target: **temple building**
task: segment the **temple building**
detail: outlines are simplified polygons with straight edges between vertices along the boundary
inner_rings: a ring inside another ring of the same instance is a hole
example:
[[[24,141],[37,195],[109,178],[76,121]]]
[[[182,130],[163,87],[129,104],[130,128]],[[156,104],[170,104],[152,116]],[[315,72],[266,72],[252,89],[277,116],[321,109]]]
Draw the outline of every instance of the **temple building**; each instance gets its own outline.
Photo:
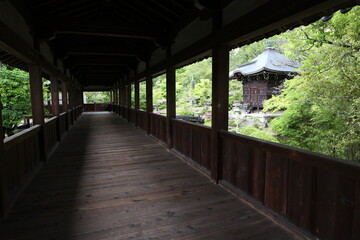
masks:
[[[249,62],[238,66],[237,68],[229,73],[229,79],[237,79],[243,82],[243,108],[249,111],[253,109],[258,109],[263,107],[263,103],[272,96],[280,93],[282,84],[285,79],[290,79],[296,75],[296,68],[300,66],[299,63],[286,57],[279,53],[272,47],[267,47],[261,54]]]

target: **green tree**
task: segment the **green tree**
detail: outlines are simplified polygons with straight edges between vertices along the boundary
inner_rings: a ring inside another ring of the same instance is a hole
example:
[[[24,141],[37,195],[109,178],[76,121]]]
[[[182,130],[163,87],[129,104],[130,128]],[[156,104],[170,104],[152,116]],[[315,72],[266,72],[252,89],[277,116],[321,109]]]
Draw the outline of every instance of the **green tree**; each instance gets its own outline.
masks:
[[[284,46],[286,51],[296,53],[302,61],[301,74],[293,79],[285,82],[282,94],[267,101],[265,105],[265,110],[285,110],[283,115],[272,122],[273,130],[279,134],[281,142],[294,146],[338,157],[356,161],[360,161],[360,74],[359,70],[360,30],[360,7],[355,7],[347,14],[336,13],[330,21],[326,22],[319,21],[307,26],[299,28],[287,34],[288,44]]]
[[[139,83],[139,109],[145,111],[146,111],[146,81],[143,81]]]
[[[153,99],[154,111],[164,115],[166,115],[166,74],[163,74],[155,78],[153,78]]]
[[[29,80],[29,74],[22,70],[4,65],[2,65],[0,71],[0,94],[2,103],[4,108],[2,112],[3,116],[3,126],[7,135],[11,135],[14,133],[14,129],[18,125],[24,120],[25,116],[32,116],[31,105],[31,100]],[[45,79],[43,79],[43,88],[44,102],[47,102],[49,99],[48,81]]]
[[[106,91],[102,91],[104,92],[84,92],[85,100],[86,98],[86,103],[109,103],[110,101],[110,92]]]

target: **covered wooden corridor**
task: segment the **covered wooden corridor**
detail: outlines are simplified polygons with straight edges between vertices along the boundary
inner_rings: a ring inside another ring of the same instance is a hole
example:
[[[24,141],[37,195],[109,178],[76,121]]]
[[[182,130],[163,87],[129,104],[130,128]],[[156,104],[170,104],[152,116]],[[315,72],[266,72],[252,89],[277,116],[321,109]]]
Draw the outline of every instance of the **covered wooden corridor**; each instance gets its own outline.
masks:
[[[84,113],[62,143],[24,192],[4,222],[0,224],[1,239],[162,239],[296,239],[291,234],[239,199],[219,186],[168,151],[151,138],[114,114],[113,113]]]
[[[116,0],[77,0],[73,1],[51,0],[0,0],[0,63],[27,71],[29,75],[29,87],[33,127],[4,139],[3,122],[7,106],[0,101],[0,239],[197,239],[290,239],[294,237],[339,240],[360,240],[360,164],[300,149],[228,132],[230,50],[318,20],[339,10],[347,10],[359,4],[359,0],[169,0]],[[183,67],[211,56],[211,128],[176,119],[177,91],[176,70]],[[156,77],[165,74],[166,115],[158,115],[154,110],[153,82]],[[101,106],[84,104],[83,94],[87,91],[108,91],[111,101]],[[52,119],[45,119],[43,79],[48,79]],[[99,109],[113,112],[105,114],[82,113]]]

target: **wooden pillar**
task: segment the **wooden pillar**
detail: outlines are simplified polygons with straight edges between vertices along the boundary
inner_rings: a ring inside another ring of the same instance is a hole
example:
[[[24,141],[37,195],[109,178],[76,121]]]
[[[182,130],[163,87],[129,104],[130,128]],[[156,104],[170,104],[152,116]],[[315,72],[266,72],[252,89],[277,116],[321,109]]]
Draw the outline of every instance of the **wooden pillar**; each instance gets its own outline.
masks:
[[[135,116],[134,123],[135,121],[135,126],[137,126],[137,113],[139,109],[139,96],[140,98],[139,89],[139,81],[136,80],[134,83],[134,86],[135,90],[134,88],[135,94],[134,93],[135,97]]]
[[[229,84],[228,74],[229,64],[229,53],[227,48],[221,46],[213,47],[212,72],[213,70],[212,89],[212,132],[211,136],[212,142],[212,153],[211,170],[211,174],[212,178],[216,181],[220,180],[222,171],[221,156],[222,151],[220,142],[219,133],[220,130],[228,130],[228,106]]]
[[[171,66],[166,69],[166,92],[167,90],[166,99],[167,109],[166,130],[166,141],[169,149],[173,148],[173,133],[171,124],[171,120],[172,118],[176,118],[176,78],[175,67]]]
[[[1,95],[0,97],[0,218],[2,218],[6,216],[8,209],[8,205],[6,191],[6,182],[5,175],[6,177],[5,171],[6,173],[5,164],[4,143],[4,134],[2,118],[2,112],[3,106],[1,100]]]
[[[51,83],[50,87],[51,89],[52,107],[52,114],[55,116],[59,116],[60,112],[59,105],[59,99],[58,82],[58,78],[55,76],[51,76],[50,79]]]
[[[229,67],[229,53],[228,48],[215,42],[213,46],[212,53],[213,58],[212,61],[212,120],[211,147],[212,151],[211,168],[211,178],[217,182],[222,178],[222,148],[219,135],[219,131],[224,130],[228,130],[228,113],[229,79],[228,75]],[[222,15],[221,8],[218,8],[213,18],[213,39],[216,39],[217,35],[217,31],[222,25]]]
[[[31,93],[32,113],[34,126],[36,124],[43,125],[44,123],[44,112],[43,95],[42,76],[42,72],[39,66],[37,65],[29,65],[30,88]]]
[[[61,81],[61,85],[62,97],[62,112],[67,112],[68,108],[67,99],[67,88],[66,83],[65,81]]]
[[[129,85],[126,85],[126,89],[127,105],[128,109],[127,110],[127,115],[128,117],[127,119],[130,123],[130,116],[131,100],[131,84],[127,84]]]
[[[152,88],[153,88],[152,78],[150,74],[148,73],[146,76],[146,103],[147,121],[147,133],[150,134],[151,132],[151,114],[153,111],[153,92]],[[149,65],[148,61],[147,64],[147,70],[148,72]]]

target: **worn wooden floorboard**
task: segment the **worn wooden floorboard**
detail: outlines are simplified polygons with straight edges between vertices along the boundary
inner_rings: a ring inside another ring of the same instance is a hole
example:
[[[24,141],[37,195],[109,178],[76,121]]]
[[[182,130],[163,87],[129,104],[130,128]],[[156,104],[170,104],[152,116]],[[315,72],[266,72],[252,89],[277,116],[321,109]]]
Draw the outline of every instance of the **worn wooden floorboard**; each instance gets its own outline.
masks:
[[[27,188],[11,211],[7,219],[0,223],[1,239],[75,239],[82,240],[105,239],[221,239],[295,239],[289,233],[205,177],[152,140],[113,114],[83,114],[79,121],[73,128],[51,158]]]

